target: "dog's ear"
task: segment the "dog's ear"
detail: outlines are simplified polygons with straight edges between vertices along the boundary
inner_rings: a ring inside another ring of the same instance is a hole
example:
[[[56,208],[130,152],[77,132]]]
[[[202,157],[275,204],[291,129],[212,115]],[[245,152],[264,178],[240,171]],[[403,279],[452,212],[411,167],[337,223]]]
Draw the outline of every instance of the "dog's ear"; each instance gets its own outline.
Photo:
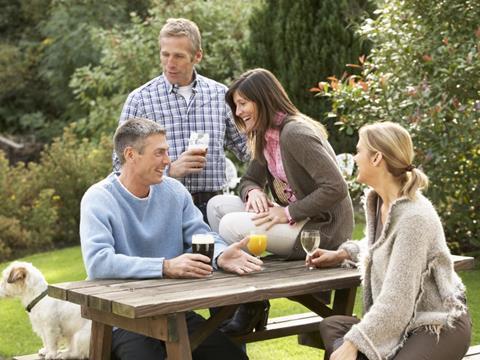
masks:
[[[24,280],[25,279],[27,274],[27,270],[23,267],[16,267],[18,268],[13,268],[10,273],[7,282],[10,283],[14,283],[20,280]]]

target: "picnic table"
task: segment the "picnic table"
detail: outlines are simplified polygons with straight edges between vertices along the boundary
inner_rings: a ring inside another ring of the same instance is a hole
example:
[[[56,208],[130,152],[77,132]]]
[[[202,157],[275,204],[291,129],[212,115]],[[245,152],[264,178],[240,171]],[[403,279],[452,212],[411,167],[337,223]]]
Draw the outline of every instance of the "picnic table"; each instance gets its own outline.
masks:
[[[49,285],[48,292],[49,296],[79,304],[82,308],[82,316],[92,320],[92,332],[90,350],[90,359],[110,359],[112,327],[121,328],[165,341],[168,359],[191,359],[191,352],[234,311],[239,304],[277,298],[288,298],[299,302],[315,313],[282,318],[281,322],[271,319],[269,327],[265,330],[234,339],[239,342],[249,342],[296,334],[304,334],[302,343],[311,345],[311,341],[319,341],[312,332],[318,333],[317,326],[321,318],[337,314],[352,315],[356,291],[360,283],[359,269],[337,268],[307,270],[303,261],[286,261],[266,259],[263,271],[242,276],[219,271],[204,279],[103,280],[71,282]],[[223,307],[221,311],[209,319],[204,326],[189,336],[185,319],[185,312],[209,307]],[[454,256],[456,271],[473,268],[473,258]],[[324,296],[318,296],[319,292],[333,290],[333,299],[329,305],[325,304]]]

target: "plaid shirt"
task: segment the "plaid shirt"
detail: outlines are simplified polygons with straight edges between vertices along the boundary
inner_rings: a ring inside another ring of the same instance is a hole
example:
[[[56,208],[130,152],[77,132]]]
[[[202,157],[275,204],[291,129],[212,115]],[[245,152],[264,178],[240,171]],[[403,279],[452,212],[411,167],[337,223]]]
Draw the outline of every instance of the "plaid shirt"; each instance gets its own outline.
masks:
[[[191,193],[219,191],[226,186],[225,165],[225,155],[224,148],[232,150],[239,160],[245,161],[249,160],[249,155],[245,137],[236,128],[231,111],[225,100],[226,86],[200,75],[195,72],[191,98],[188,102],[178,92],[178,86],[170,84],[166,78],[162,75],[152,80],[130,93],[124,105],[120,119],[120,124],[130,118],[135,117],[147,118],[161,124],[167,130],[167,138],[170,148],[168,152],[173,163],[187,148],[190,132],[206,132],[210,135],[206,166],[202,172],[179,179]],[[119,171],[120,167],[119,160],[114,152],[113,158],[114,170]]]

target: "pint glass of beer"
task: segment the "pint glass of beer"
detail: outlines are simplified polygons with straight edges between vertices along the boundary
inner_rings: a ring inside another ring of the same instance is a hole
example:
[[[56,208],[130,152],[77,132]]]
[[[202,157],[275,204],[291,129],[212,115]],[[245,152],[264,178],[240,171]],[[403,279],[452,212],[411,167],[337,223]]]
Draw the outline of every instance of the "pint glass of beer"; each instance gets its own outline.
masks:
[[[212,263],[214,252],[214,239],[213,235],[209,234],[194,234],[192,237],[192,252],[201,254],[207,256],[210,260],[209,264],[212,265]]]

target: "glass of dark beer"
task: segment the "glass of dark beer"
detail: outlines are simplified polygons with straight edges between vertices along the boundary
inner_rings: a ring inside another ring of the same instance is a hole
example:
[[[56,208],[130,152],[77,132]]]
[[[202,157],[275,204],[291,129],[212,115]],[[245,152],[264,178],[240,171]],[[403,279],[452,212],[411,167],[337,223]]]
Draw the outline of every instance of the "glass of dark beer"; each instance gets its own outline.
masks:
[[[192,252],[201,254],[207,256],[210,260],[209,264],[212,265],[212,261],[214,253],[214,239],[213,235],[209,234],[196,234],[192,236]]]

